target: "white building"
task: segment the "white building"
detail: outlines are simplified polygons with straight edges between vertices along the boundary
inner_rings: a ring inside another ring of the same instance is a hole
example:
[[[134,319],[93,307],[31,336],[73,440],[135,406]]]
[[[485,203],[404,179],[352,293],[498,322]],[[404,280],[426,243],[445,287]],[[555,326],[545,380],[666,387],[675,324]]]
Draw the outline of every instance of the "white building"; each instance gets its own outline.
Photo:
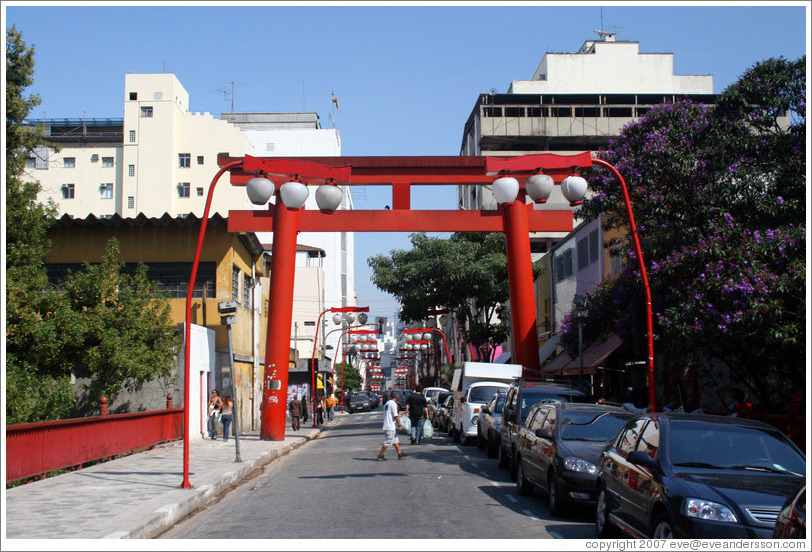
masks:
[[[672,53],[640,53],[638,42],[617,41],[614,34],[602,33],[601,40],[587,40],[577,53],[546,53],[530,80],[513,80],[506,94],[489,93],[480,95],[465,125],[460,155],[516,156],[545,152],[569,155],[598,149],[617,137],[624,126],[649,111],[652,106],[685,97],[698,101],[710,103],[714,101],[712,75],[674,75]],[[495,208],[496,204],[489,190],[475,186],[460,186],[458,192],[459,206],[464,209]],[[568,233],[531,233],[531,249],[535,260]],[[549,210],[571,209],[557,185],[547,203],[534,205],[534,209]]]

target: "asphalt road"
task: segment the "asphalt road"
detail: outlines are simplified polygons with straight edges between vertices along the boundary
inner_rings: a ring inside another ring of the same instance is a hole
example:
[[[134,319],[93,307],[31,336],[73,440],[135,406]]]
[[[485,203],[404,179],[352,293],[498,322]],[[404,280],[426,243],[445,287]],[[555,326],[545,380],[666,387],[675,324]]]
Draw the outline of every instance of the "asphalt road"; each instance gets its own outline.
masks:
[[[386,451],[388,461],[375,461],[382,442],[382,412],[379,408],[372,412],[342,416],[339,423],[323,432],[320,437],[267,466],[261,473],[224,495],[215,503],[171,528],[160,538],[183,539],[483,539],[505,538],[528,539],[594,539],[593,512],[589,509],[576,510],[566,518],[554,518],[549,514],[544,496],[537,492],[531,497],[519,496],[506,471],[498,468],[496,462],[474,446],[456,445],[443,433],[418,445],[410,445],[408,437],[400,435],[401,447],[409,455],[399,461],[392,446]]]

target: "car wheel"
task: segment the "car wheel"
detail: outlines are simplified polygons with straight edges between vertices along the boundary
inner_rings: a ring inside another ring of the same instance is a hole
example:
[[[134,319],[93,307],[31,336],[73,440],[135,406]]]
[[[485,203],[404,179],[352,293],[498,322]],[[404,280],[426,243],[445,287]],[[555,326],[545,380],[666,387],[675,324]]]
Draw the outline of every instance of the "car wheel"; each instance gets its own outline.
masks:
[[[596,516],[595,527],[598,538],[613,538],[617,536],[619,532],[615,526],[611,522],[609,517],[610,511],[609,497],[604,485],[600,485],[599,490],[596,507]]]
[[[652,538],[661,539],[674,539],[673,530],[673,525],[669,517],[666,513],[661,513],[654,519],[653,528],[651,536]]]
[[[489,458],[493,458],[497,457],[498,453],[498,444],[493,433],[489,433],[489,437],[487,443],[487,455]]]
[[[524,470],[521,460],[520,458],[517,462],[517,471],[516,482],[517,490],[518,494],[524,496],[528,496],[532,494],[533,488],[532,484],[526,480]]]
[[[501,445],[498,450],[498,467],[503,469],[507,468],[509,464],[509,460],[503,447]]]
[[[451,432],[452,436],[452,441],[456,443],[460,442],[461,434],[457,429],[456,426],[452,426]]]
[[[556,517],[561,517],[566,513],[567,507],[564,496],[561,492],[557,479],[554,472],[551,472],[548,478],[548,497],[550,513]]]

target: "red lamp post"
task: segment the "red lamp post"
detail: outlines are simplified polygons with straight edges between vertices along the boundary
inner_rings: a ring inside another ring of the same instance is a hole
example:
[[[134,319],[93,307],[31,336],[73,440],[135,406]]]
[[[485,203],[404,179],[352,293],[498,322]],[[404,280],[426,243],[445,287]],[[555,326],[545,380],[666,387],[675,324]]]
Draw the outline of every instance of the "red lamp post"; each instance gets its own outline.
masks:
[[[313,351],[311,357],[313,366],[312,379],[312,389],[313,413],[316,409],[316,351],[317,347],[318,333],[321,328],[321,324],[322,316],[327,313],[349,313],[356,312],[363,313],[364,319],[359,315],[359,321],[363,326],[366,321],[366,312],[369,312],[369,307],[364,307],[349,306],[345,307],[335,307],[329,308],[321,312],[318,318],[315,333]],[[313,416],[313,427],[316,427],[316,417]],[[333,371],[333,382],[335,381]]]
[[[649,400],[648,411],[656,411],[656,406],[653,339],[653,319],[651,293],[637,228],[635,222],[627,186],[624,179],[618,170],[611,164],[601,159],[595,158],[592,163],[608,168],[621,187],[633,242],[640,270],[645,299],[646,311],[647,372],[649,392]]]

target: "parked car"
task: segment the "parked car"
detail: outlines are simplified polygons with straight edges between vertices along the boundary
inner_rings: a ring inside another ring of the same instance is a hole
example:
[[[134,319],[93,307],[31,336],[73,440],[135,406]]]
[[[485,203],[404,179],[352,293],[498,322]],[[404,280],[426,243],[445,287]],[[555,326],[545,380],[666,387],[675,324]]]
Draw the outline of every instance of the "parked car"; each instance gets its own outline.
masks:
[[[380,405],[380,400],[377,394],[378,393],[368,392],[366,393],[369,398],[370,405],[370,409],[373,409]]]
[[[446,396],[445,400],[438,408],[435,414],[437,429],[444,432],[449,433],[451,432],[451,415],[457,398],[452,394]]]
[[[600,537],[610,536],[620,529],[634,536],[644,538],[711,538],[718,539],[771,538],[784,501],[806,480],[806,462],[803,452],[775,427],[749,419],[667,412],[643,414],[633,419],[603,454],[599,469],[599,490],[596,512],[596,531]]]
[[[517,473],[516,481],[518,494],[529,495],[537,487],[545,490],[548,496],[550,513],[554,516],[560,516],[566,513],[571,503],[594,503],[597,496],[597,474],[601,453],[635,415],[624,408],[592,404],[574,403],[546,400],[532,407],[519,431],[516,455]]]
[[[498,449],[498,464],[500,468],[508,468],[512,479],[515,480],[517,466],[515,460],[516,456],[518,432],[529,412],[532,406],[543,400],[553,400],[564,402],[590,403],[592,398],[582,389],[559,383],[543,381],[532,381],[524,378],[520,378],[511,384],[508,390],[503,411],[503,416]]]
[[[773,538],[788,539],[806,539],[805,529],[806,509],[805,488],[807,485],[803,484],[786,500],[778,516],[773,533]]]
[[[504,405],[506,394],[502,389],[495,393],[488,404],[480,409],[479,423],[477,425],[477,448],[486,448],[488,457],[493,458],[497,457],[502,421],[502,412]]]
[[[348,411],[352,414],[356,412],[365,411],[371,411],[370,402],[370,397],[365,393],[357,393],[349,399]]]
[[[477,434],[477,427],[479,420],[480,410],[490,399],[497,390],[508,388],[508,384],[494,381],[476,381],[463,390],[462,395],[454,404],[451,416],[451,433],[453,441],[460,442],[464,445],[468,444],[470,439],[475,439]]]
[[[453,395],[450,391],[448,392],[441,392],[435,395],[428,401],[429,417],[434,428],[439,429],[438,420],[439,422],[438,410],[441,408],[447,397]]]
[[[428,402],[429,402],[435,397],[439,394],[445,392],[449,392],[449,390],[445,388],[439,387],[425,387],[423,390],[423,394]]]

